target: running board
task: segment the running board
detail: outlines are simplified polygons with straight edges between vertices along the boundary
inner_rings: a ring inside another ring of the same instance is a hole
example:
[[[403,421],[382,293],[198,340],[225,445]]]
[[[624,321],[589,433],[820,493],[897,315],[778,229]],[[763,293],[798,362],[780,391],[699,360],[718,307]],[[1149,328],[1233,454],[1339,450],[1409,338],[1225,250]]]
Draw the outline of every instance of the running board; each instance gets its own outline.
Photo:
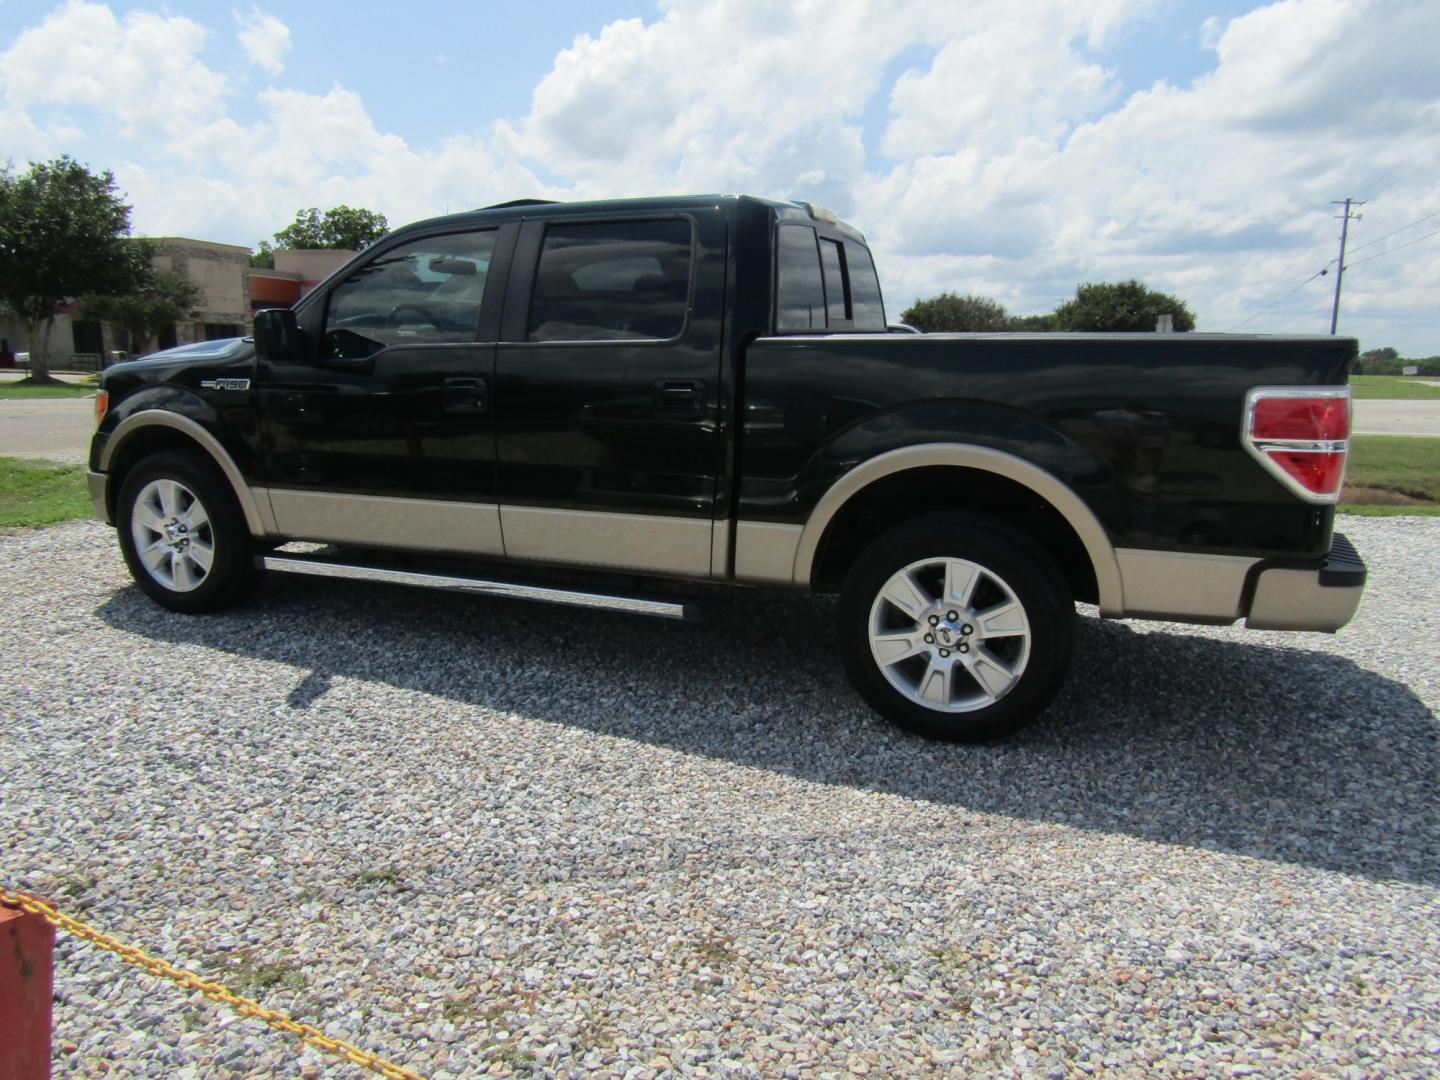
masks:
[[[272,571],[436,589],[457,592],[532,600],[572,606],[609,610],[680,620],[695,620],[699,611],[692,605],[674,602],[462,577],[271,555],[258,557],[256,562],[261,568]]]

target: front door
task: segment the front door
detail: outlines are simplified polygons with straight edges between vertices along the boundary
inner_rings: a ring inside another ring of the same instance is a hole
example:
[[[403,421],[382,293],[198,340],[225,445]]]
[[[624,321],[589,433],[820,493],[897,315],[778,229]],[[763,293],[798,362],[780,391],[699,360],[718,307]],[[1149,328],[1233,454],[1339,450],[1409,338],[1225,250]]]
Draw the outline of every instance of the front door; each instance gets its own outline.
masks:
[[[496,361],[496,414],[501,514],[509,557],[701,577],[711,575],[711,550],[722,458],[719,424],[720,353],[725,281],[726,221],[719,211],[693,211],[665,216],[527,221],[519,240]]]
[[[491,270],[503,263],[518,227],[452,232],[386,245],[315,301],[324,306],[317,342],[304,363],[260,364],[257,373],[270,500],[281,533],[288,537],[392,547],[501,554],[492,399],[496,336],[503,284]]]

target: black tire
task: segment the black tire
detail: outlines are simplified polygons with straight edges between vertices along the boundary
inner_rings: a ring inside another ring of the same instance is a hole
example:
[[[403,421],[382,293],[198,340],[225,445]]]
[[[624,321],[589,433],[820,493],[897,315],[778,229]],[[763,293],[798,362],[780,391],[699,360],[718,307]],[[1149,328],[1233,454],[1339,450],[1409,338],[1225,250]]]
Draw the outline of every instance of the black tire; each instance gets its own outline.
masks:
[[[129,471],[121,487],[114,514],[122,554],[138,587],[157,603],[175,612],[196,613],[218,610],[232,604],[254,585],[258,574],[253,565],[254,546],[240,508],[229,485],[210,462],[197,452],[173,451],[148,456]],[[175,528],[186,526],[182,532],[162,532],[162,527]],[[146,549],[156,566],[147,565]]]
[[[1066,673],[1073,647],[1075,612],[1070,590],[1051,557],[1027,537],[1001,522],[972,515],[943,513],[918,518],[885,532],[860,554],[843,583],[838,610],[840,647],[846,672],[861,697],[882,716],[911,733],[952,742],[981,742],[1009,736],[1039,715],[1054,697]],[[974,577],[969,607],[945,598],[946,581],[961,586]],[[897,600],[880,598],[886,586]],[[984,624],[973,616],[989,612]],[[879,652],[892,658],[882,665]],[[900,603],[917,610],[913,617]],[[872,627],[878,637],[872,648]]]

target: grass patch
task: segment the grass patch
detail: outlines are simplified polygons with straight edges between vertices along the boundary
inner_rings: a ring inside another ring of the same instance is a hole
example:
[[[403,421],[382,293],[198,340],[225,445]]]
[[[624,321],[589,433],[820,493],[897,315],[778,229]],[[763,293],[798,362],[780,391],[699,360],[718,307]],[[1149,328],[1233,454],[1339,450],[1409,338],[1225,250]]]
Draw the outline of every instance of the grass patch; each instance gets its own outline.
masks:
[[[1349,484],[1365,487],[1386,489],[1428,503],[1440,503],[1440,438],[1392,436],[1355,436],[1353,440],[1347,480]]]
[[[379,884],[403,889],[404,887],[402,875],[398,869],[393,867],[387,867],[379,869],[368,869],[361,872],[355,879],[360,884]]]
[[[1349,381],[1355,399],[1414,400],[1440,400],[1440,383],[1423,383],[1414,381],[1415,377],[1376,375],[1351,375]]]
[[[93,386],[83,386],[63,383],[54,385],[31,385],[23,383],[0,383],[0,400],[59,398],[78,398],[93,397],[97,389]]]
[[[89,517],[92,511],[85,478],[86,466],[53,463],[48,461],[0,457],[0,528],[45,525]]]
[[[217,972],[217,978],[233,991],[246,996],[254,997],[270,991],[298,990],[304,988],[306,981],[302,973],[292,963],[283,960],[267,962],[257,959],[247,950],[226,954],[213,954],[207,957],[205,966]]]

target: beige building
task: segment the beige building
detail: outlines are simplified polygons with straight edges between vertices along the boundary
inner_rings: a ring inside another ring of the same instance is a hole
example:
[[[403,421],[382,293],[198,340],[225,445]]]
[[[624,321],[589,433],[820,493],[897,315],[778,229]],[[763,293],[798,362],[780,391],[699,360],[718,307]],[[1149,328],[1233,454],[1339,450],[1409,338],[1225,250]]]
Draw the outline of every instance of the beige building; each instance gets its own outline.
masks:
[[[171,332],[148,344],[150,349],[168,348],[180,344],[249,334],[253,310],[259,307],[288,306],[353,255],[347,251],[276,251],[277,271],[251,270],[248,247],[177,237],[151,238],[158,248],[153,260],[156,268],[181,274],[200,288],[204,299],[194,318],[177,323]],[[127,331],[117,325],[81,318],[73,305],[63,305],[58,309],[47,352],[50,370],[96,370],[133,349]],[[26,353],[30,347],[24,322],[0,316],[0,334],[16,353]]]
[[[176,323],[173,339],[160,341],[156,347],[163,348],[190,342],[240,336],[248,332],[250,320],[248,281],[250,248],[184,238],[154,238],[159,248],[152,262],[157,269],[173,272],[185,277],[202,290],[204,300],[195,320]]]

